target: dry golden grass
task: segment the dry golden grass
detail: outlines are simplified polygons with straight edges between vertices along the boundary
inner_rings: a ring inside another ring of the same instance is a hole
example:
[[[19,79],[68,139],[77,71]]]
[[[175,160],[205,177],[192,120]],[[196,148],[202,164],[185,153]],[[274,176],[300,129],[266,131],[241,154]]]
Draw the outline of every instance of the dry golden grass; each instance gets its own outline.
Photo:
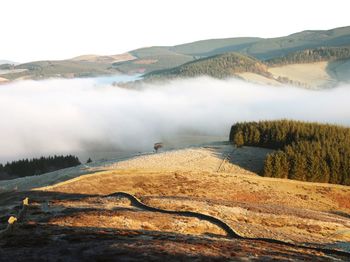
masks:
[[[238,76],[242,77],[244,80],[258,84],[266,85],[266,84],[275,86],[279,86],[283,85],[279,82],[273,79],[257,74],[249,72],[245,72],[243,73],[239,73]]]
[[[131,159],[84,169],[76,169],[43,175],[43,181],[35,177],[11,182],[0,200],[0,216],[5,217],[13,208],[13,202],[25,193],[7,191],[14,186],[28,190],[38,184],[43,185],[28,193],[30,205],[25,226],[19,228],[12,242],[0,241],[0,248],[11,257],[18,258],[30,247],[36,258],[49,256],[61,257],[66,253],[56,249],[58,239],[62,250],[83,250],[88,247],[90,260],[92,253],[102,261],[110,258],[112,254],[124,254],[125,261],[141,253],[149,260],[152,252],[154,260],[165,261],[169,253],[176,261],[195,256],[201,256],[210,260],[214,256],[217,260],[247,257],[253,254],[256,259],[275,259],[288,258],[294,260],[328,260],[330,256],[314,250],[250,239],[242,240],[225,238],[223,230],[205,220],[173,214],[146,211],[132,205],[128,199],[101,196],[119,191],[124,191],[135,195],[146,205],[167,210],[192,211],[213,216],[227,223],[238,233],[247,237],[256,237],[282,240],[302,245],[320,246],[350,251],[350,208],[348,204],[350,197],[350,187],[260,177],[254,172],[261,169],[267,150],[245,147],[238,150],[230,145],[219,145],[203,148],[193,148],[135,157]],[[85,174],[92,171],[98,172],[91,174]]]
[[[156,63],[159,61],[156,59],[139,59],[137,61],[136,59],[133,63],[135,64],[142,65],[147,65]]]
[[[286,77],[290,80],[298,82],[306,85],[312,87],[320,87],[325,86],[331,82],[332,82],[332,78],[327,72],[328,62],[315,62],[317,63],[297,64],[292,64],[269,68],[269,72],[276,78],[281,77]]]
[[[287,180],[261,177],[231,162],[240,163],[255,151],[263,156],[262,152],[257,149],[245,148],[246,152],[235,149],[230,145],[213,148],[187,149],[140,157],[108,166],[106,171],[79,177],[51,186],[37,189],[37,190],[64,193],[96,194],[103,195],[119,191],[123,191],[136,195],[149,205],[165,209],[194,211],[215,216],[227,222],[241,234],[252,237],[263,237],[313,243],[326,243],[340,241],[350,241],[350,235],[335,233],[350,230],[350,218],[340,214],[350,214],[350,188],[345,186]],[[132,212],[124,214],[123,219],[114,221],[115,226],[125,227],[121,221],[125,219],[129,220],[128,228],[141,229],[144,222],[148,221],[150,229],[162,231],[176,231],[191,234],[209,231],[215,234],[219,233],[206,225],[200,226],[191,220],[185,220],[188,225],[181,227],[175,225],[178,218],[173,219],[167,216],[150,214],[147,218]],[[254,166],[263,158],[255,157],[250,163]],[[224,156],[231,151],[231,160],[223,162]],[[163,221],[160,225],[155,220]],[[161,226],[167,224],[166,228]]]

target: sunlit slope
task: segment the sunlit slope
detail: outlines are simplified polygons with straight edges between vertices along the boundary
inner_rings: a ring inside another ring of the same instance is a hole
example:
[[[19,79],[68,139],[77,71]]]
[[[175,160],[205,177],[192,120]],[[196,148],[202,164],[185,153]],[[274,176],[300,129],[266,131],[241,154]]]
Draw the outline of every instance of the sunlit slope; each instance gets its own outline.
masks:
[[[278,257],[286,252],[296,258],[303,258],[310,250],[269,243],[267,249],[265,241],[228,239],[224,232],[214,224],[201,219],[165,214],[136,207],[126,198],[104,197],[115,192],[126,192],[136,196],[146,205],[164,210],[190,211],[215,217],[226,223],[244,237],[259,237],[287,241],[301,245],[307,245],[344,250],[349,250],[350,235],[349,204],[350,188],[345,186],[303,182],[261,177],[257,175],[269,150],[249,147],[237,148],[229,144],[220,143],[200,148],[193,148],[139,156],[123,161],[104,163],[96,163],[86,167],[85,172],[97,172],[89,174],[82,172],[64,177],[64,172],[60,172],[60,180],[51,181],[49,186],[40,187],[31,192],[11,191],[2,192],[0,203],[0,214],[4,214],[13,208],[21,197],[28,196],[31,200],[31,207],[27,215],[31,224],[18,230],[18,237],[43,236],[49,235],[59,239],[64,236],[63,246],[69,243],[71,249],[77,248],[68,239],[74,239],[74,243],[98,243],[99,247],[105,245],[105,240],[117,239],[113,246],[108,248],[110,252],[133,239],[132,243],[147,239],[147,248],[144,244],[133,247],[134,252],[124,250],[123,254],[130,254],[161,248],[157,245],[159,239],[169,247],[169,239],[176,239],[172,247],[183,250],[190,240],[192,252],[199,252],[206,244],[205,252],[212,252],[212,246],[218,241],[220,253],[216,257],[231,257],[225,250],[227,245],[244,256],[253,252],[258,257]],[[325,256],[322,252],[313,251],[313,258]],[[39,249],[42,255],[41,244],[37,240],[33,250]],[[16,255],[23,249],[19,246]],[[27,178],[28,185],[32,178]],[[52,242],[47,240],[45,245]]]
[[[333,86],[336,82],[338,80],[333,78],[327,71],[328,66],[328,62],[316,62],[318,63],[297,64],[293,64],[280,66],[269,68],[269,72],[273,75],[274,78],[279,80],[279,82],[293,85],[297,85],[310,88],[323,87]]]
[[[175,67],[193,60],[196,58],[192,56],[171,51],[169,47],[152,47],[148,48],[143,48],[135,50],[130,52],[136,59],[131,61],[123,62],[114,62],[112,67],[124,73],[130,74],[137,73],[146,73],[151,71],[169,68]]]
[[[269,64],[269,72],[282,83],[286,83],[308,87],[328,87],[350,81],[349,73],[350,49],[347,45],[346,47],[325,47],[305,50],[291,53],[285,56],[265,61],[268,66]]]
[[[128,192],[142,198],[149,205],[165,209],[176,210],[189,210],[212,215],[223,219],[244,235],[275,238],[280,239],[291,239],[298,242],[315,242],[324,244],[335,241],[350,240],[347,235],[340,233],[350,229],[350,220],[339,215],[350,212],[350,207],[347,200],[350,196],[350,188],[345,186],[314,183],[260,177],[255,173],[260,169],[268,150],[246,147],[238,149],[230,145],[216,145],[208,148],[186,149],[139,157],[103,167],[106,171],[79,177],[52,186],[36,189],[40,191],[57,192],[68,194],[93,194],[104,195],[119,191]],[[137,218],[132,226],[133,216],[130,216],[130,228],[137,228]],[[163,231],[161,226],[152,225]]]

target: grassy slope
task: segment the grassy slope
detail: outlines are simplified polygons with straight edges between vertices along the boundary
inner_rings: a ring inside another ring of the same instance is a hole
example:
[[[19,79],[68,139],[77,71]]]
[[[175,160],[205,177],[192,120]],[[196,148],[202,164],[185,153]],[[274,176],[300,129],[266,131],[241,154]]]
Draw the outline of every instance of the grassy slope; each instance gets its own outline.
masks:
[[[303,50],[309,48],[315,48],[325,46],[342,46],[350,44],[350,27],[342,27],[334,29],[323,31],[305,31],[289,35],[289,36],[267,39],[262,40],[252,45],[244,50],[242,51],[257,58],[265,60],[285,55],[292,52]]]
[[[113,68],[114,68],[124,73],[130,74],[135,73],[145,73],[157,70],[172,68],[188,62],[195,59],[191,56],[183,55],[169,52],[169,54],[154,54],[140,58],[130,61],[118,63],[113,63]]]
[[[334,86],[339,82],[347,82],[350,80],[349,73],[350,67],[349,65],[350,47],[322,47],[320,48],[309,49],[293,52],[285,56],[271,59],[263,62],[257,59],[237,53],[227,53],[206,58],[198,59],[171,69],[155,71],[145,75],[149,79],[169,78],[178,77],[194,77],[202,75],[208,75],[217,78],[223,78],[233,76],[238,76],[246,80],[259,83],[276,85],[281,84],[291,84],[309,88],[318,88]]]
[[[231,145],[220,146],[216,145],[210,148],[187,149],[139,157],[105,167],[103,172],[79,177],[40,190],[52,192],[90,194],[94,193],[99,195],[122,191],[133,193],[141,197],[152,196],[146,200],[152,206],[158,206],[165,209],[191,210],[211,214],[224,219],[240,232],[245,235],[290,239],[297,242],[310,241],[322,243],[339,240],[350,236],[333,234],[342,230],[350,229],[350,221],[338,221],[342,217],[333,215],[350,212],[350,204],[346,201],[350,196],[350,188],[345,186],[313,183],[261,177],[250,171],[261,165],[268,151],[257,148],[245,147],[238,150]]]
[[[195,56],[206,57],[224,53],[229,52],[238,51],[243,49],[261,40],[261,38],[247,37],[243,37],[241,38],[215,39],[205,40],[193,42],[175,46],[170,48],[170,50],[180,53]]]
[[[63,60],[61,61],[39,61],[22,64],[15,67],[15,69],[26,69],[26,71],[18,73],[11,73],[3,76],[9,79],[26,78],[37,79],[51,77],[79,77],[119,73],[118,70],[111,68],[111,66],[107,64],[90,62],[80,61]]]
[[[347,45],[346,47],[325,47],[312,49],[308,49],[291,53],[285,56],[267,60],[266,62],[270,67],[269,71],[277,78],[282,77],[294,82],[302,83],[310,87],[327,87],[335,85],[339,83],[346,83],[350,81],[350,49]]]
[[[306,49],[307,48],[315,48],[325,46],[342,46],[350,44],[350,27],[343,27],[334,29],[314,31],[310,30],[297,33],[282,37],[265,39],[253,37],[244,37],[221,39],[214,39],[198,41],[174,46],[172,47],[153,47],[141,49],[133,51],[139,53],[140,58],[141,57],[149,56],[149,53],[161,52],[168,52],[172,51],[181,54],[204,57],[235,51],[253,56],[260,59],[269,59],[275,57],[286,55],[287,53]]]
[[[283,37],[267,39],[255,38],[239,38],[217,39],[205,40],[169,47],[165,46],[161,47],[153,47],[140,49],[130,52],[141,59],[167,55],[167,65],[152,66],[144,66],[144,71],[149,72],[155,70],[170,68],[179,65],[180,61],[173,62],[172,59],[176,59],[178,55],[185,55],[190,58],[187,62],[191,60],[234,51],[251,56],[255,57],[262,60],[270,59],[285,55],[291,52],[299,51],[308,48],[315,48],[325,46],[342,46],[350,43],[350,27],[346,27],[325,31],[306,31]],[[123,68],[123,62],[118,67]],[[135,70],[137,66],[132,67]]]
[[[35,246],[30,246],[32,252],[43,252],[39,239],[47,246],[50,241],[43,236],[64,236],[64,246],[70,238],[69,246],[73,250],[77,249],[76,242],[84,242],[84,246],[92,242],[100,247],[108,240],[117,239],[113,246],[108,245],[108,257],[125,241],[129,244],[147,238],[147,247],[143,244],[137,245],[131,250],[123,250],[123,255],[144,252],[149,254],[156,243],[163,243],[155,250],[168,250],[170,244],[175,248],[198,254],[202,251],[213,253],[212,245],[218,241],[225,241],[214,249],[216,258],[234,259],[236,255],[247,256],[253,252],[258,259],[272,258],[281,259],[280,252],[285,252],[297,259],[288,246],[270,244],[265,248],[265,242],[248,241],[246,250],[240,241],[225,239],[215,226],[195,219],[161,214],[157,212],[147,212],[131,206],[125,199],[101,198],[101,196],[118,191],[128,192],[137,195],[146,205],[172,210],[188,210],[211,215],[223,220],[245,236],[279,239],[303,244],[320,245],[334,248],[341,244],[344,249],[348,248],[350,222],[349,218],[350,206],[348,201],[350,194],[350,187],[260,177],[248,170],[254,164],[260,165],[266,153],[262,149],[246,147],[238,149],[228,145],[216,145],[210,148],[194,148],[136,157],[132,159],[99,167],[105,171],[69,179],[63,171],[61,175],[65,182],[28,192],[13,192],[3,193],[0,202],[0,215],[4,217],[13,206],[17,206],[22,196],[29,196],[31,207],[27,215],[32,224],[22,229],[13,238],[22,240],[15,250],[15,257],[22,250],[23,240],[35,234]],[[17,241],[3,246],[6,254]],[[190,240],[191,251],[183,249]],[[149,234],[155,234],[162,238],[161,242]],[[176,234],[176,241],[167,241],[174,236],[168,234]],[[199,237],[201,243],[193,242],[194,237]],[[322,255],[316,252],[309,260]],[[50,255],[56,255],[51,246]],[[90,249],[90,255],[98,251]],[[302,256],[301,250],[297,250],[298,256]],[[58,179],[53,172],[50,177]],[[228,244],[228,254],[224,243]],[[131,234],[134,241],[129,242]],[[88,173],[89,169],[81,167]],[[191,239],[182,239],[186,236]],[[89,197],[92,193],[97,195]]]

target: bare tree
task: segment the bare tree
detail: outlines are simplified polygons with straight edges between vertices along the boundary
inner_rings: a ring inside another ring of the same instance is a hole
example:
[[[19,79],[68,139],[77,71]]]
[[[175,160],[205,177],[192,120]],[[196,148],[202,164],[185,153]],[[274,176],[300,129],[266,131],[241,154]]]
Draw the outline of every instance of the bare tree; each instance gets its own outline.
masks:
[[[156,153],[157,153],[159,149],[163,147],[163,144],[159,142],[154,144],[154,149]]]

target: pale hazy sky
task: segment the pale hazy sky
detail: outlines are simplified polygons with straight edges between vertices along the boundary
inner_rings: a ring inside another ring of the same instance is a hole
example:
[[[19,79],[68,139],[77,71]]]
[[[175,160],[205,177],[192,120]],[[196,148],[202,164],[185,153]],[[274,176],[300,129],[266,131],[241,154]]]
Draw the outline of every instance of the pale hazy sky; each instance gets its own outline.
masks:
[[[318,1],[308,0],[237,0],[138,0],[126,0],[122,1],[110,0],[0,0],[0,59],[7,59],[21,62],[46,59],[63,59],[85,54],[117,54],[141,47],[155,45],[173,45],[202,39],[247,36],[272,37],[285,35],[308,29],[327,29],[350,25],[350,1],[346,0]]]

